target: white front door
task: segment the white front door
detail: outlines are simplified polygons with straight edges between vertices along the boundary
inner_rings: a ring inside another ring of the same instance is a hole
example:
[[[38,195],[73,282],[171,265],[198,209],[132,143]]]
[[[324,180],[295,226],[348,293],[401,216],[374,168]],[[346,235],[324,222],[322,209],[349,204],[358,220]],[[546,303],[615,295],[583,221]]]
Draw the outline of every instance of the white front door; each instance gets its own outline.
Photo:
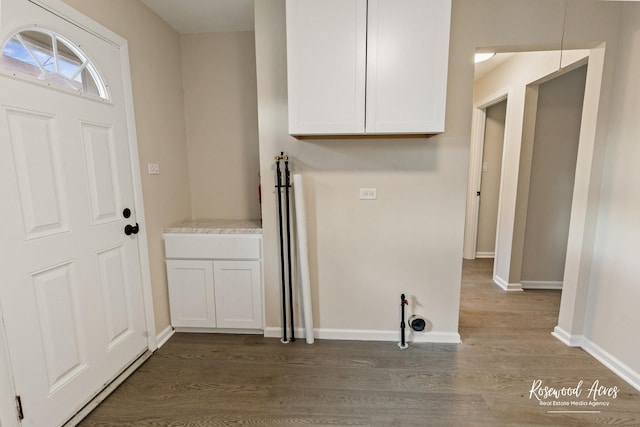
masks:
[[[2,45],[17,32],[26,28],[45,28],[75,43],[94,63],[108,86],[109,100],[77,93],[5,71],[0,74],[0,261],[0,312],[3,318],[10,365],[16,394],[20,396],[24,412],[23,426],[60,426],[121,371],[147,350],[147,341],[138,244],[135,234],[126,236],[123,227],[137,222],[135,213],[120,54],[117,47],[42,9],[27,0],[2,0],[0,11],[0,41]],[[133,212],[128,220],[122,215],[126,207]]]

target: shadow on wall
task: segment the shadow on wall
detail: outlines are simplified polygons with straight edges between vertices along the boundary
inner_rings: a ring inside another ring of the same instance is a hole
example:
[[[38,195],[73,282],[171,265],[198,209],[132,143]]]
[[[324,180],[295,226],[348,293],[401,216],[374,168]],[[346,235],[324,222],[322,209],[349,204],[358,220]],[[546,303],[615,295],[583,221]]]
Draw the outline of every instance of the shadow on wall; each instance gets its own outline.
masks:
[[[360,172],[393,171],[409,171],[422,172],[437,171],[439,156],[441,152],[438,147],[444,140],[443,136],[436,135],[422,137],[378,138],[365,137],[351,138],[345,137],[333,139],[322,138],[306,138],[298,140],[297,144],[304,145],[304,160],[295,157],[296,150],[288,151],[297,171],[315,171],[348,172],[356,170]]]

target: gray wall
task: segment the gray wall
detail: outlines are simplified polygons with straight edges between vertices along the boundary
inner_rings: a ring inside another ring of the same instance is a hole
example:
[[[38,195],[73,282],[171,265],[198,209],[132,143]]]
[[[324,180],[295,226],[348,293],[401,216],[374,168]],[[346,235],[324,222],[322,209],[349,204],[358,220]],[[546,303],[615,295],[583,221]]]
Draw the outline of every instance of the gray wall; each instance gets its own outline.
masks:
[[[586,76],[586,65],[575,70],[542,84],[539,88],[531,171],[529,186],[529,197],[527,212],[521,276],[521,282],[562,282],[563,278],[571,207]]]

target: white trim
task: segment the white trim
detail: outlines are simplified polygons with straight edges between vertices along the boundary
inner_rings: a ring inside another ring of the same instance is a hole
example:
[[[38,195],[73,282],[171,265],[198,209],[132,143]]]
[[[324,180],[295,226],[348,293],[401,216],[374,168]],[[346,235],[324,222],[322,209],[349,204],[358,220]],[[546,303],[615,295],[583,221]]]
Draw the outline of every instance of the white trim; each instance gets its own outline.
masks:
[[[400,340],[400,330],[367,330],[314,328],[314,337],[318,339],[337,340],[366,341],[375,341],[396,342]],[[458,344],[462,342],[458,333],[444,332],[426,332],[418,336],[410,334],[407,329],[406,342],[423,343],[451,343]],[[268,338],[281,338],[283,330],[279,327],[267,327],[264,331],[264,336]],[[304,330],[301,328],[296,328],[296,337],[304,338]]]
[[[464,259],[474,259],[476,254],[477,234],[477,228],[479,212],[479,203],[477,192],[480,191],[482,161],[484,145],[484,138],[486,118],[486,110],[476,106],[473,110],[472,121],[472,128],[469,163],[469,173],[467,193],[467,204],[465,217],[464,248]]]
[[[174,335],[175,331],[172,327],[173,326],[169,325],[162,331],[158,334],[156,338],[157,346],[158,350],[160,348]]]
[[[263,332],[264,338],[282,338],[282,327],[266,327]],[[295,334],[296,339],[302,339],[306,338],[305,335],[305,330],[302,328],[295,328]],[[314,338],[317,338],[317,329],[314,329]]]
[[[53,14],[110,44],[117,47],[121,47],[125,39],[75,9],[62,1],[58,0],[28,0]]]
[[[149,351],[155,351],[158,347],[156,339],[155,316],[153,302],[149,255],[146,224],[144,220],[146,219],[144,205],[138,143],[135,120],[132,84],[130,70],[128,42],[123,39],[120,47],[124,96],[129,142],[133,190],[135,205],[135,217],[140,226],[140,230],[137,236],[141,278],[147,330],[148,346]]]
[[[556,326],[551,334],[553,336],[562,342],[566,345],[572,347],[581,347],[584,341],[584,337],[581,335],[572,335],[567,332],[559,326]]]
[[[482,100],[475,105],[473,110],[469,166],[466,213],[465,216],[465,227],[463,253],[464,259],[473,259],[477,256],[476,251],[478,218],[479,214],[479,203],[477,192],[480,191],[481,184],[482,162],[485,138],[486,109],[491,106],[508,99],[509,95],[508,89],[502,89],[502,90]]]
[[[531,281],[521,280],[521,284],[523,289],[528,289],[551,290],[561,290],[563,286],[563,281]]]
[[[495,256],[495,252],[476,252],[475,257],[476,258],[494,258]]]
[[[494,275],[493,279],[494,283],[502,289],[502,290],[510,292],[515,291],[523,291],[521,283],[509,283],[500,277],[496,275]]]
[[[15,403],[14,396],[16,395],[12,369],[10,361],[7,342],[6,341],[4,323],[2,311],[2,307],[0,305],[0,426],[17,426],[17,418],[15,415]]]
[[[581,335],[571,335],[559,326],[556,326],[551,334],[566,345],[572,347],[580,347],[605,366],[637,390],[640,391],[640,373],[635,371],[602,348],[587,338]]]
[[[582,348],[592,356],[604,365],[629,384],[637,390],[640,391],[640,373],[635,371],[630,367],[625,364],[602,348],[595,343],[586,338],[583,338]]]
[[[228,334],[245,334],[262,335],[264,330],[258,329],[229,328],[218,328],[196,327],[175,327],[175,332],[182,333],[195,333]]]

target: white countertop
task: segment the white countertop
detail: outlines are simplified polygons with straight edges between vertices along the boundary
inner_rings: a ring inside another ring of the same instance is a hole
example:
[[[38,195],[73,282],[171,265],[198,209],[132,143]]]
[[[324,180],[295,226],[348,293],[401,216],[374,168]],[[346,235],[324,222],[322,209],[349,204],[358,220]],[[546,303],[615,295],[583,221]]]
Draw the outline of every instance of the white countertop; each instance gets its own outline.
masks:
[[[183,233],[206,234],[262,234],[262,229],[260,220],[244,220],[222,219],[187,219],[172,224],[163,230],[164,233]]]

